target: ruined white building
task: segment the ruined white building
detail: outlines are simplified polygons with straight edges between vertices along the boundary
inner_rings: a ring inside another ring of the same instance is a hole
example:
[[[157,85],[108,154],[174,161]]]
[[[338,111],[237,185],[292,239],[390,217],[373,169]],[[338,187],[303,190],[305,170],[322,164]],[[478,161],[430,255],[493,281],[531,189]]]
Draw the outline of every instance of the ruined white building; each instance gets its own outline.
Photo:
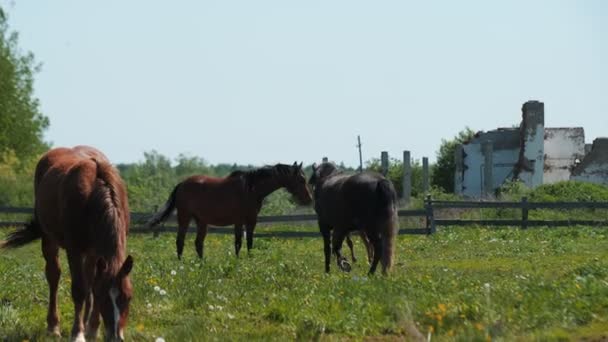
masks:
[[[544,128],[544,103],[537,101],[528,101],[522,107],[522,121],[519,127],[511,128],[502,128],[486,132],[478,132],[473,139],[457,148],[455,155],[455,192],[464,196],[475,197],[490,195],[507,180],[518,179],[530,187],[572,179],[582,181],[586,181],[608,185],[608,138],[597,138],[592,145],[585,145],[584,131],[583,127],[561,128]]]

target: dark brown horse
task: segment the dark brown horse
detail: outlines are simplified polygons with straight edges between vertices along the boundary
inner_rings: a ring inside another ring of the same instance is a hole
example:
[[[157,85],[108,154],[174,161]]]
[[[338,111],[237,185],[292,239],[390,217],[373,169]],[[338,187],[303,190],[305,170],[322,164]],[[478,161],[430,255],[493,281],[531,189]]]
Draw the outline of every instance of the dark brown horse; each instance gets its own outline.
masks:
[[[35,175],[35,212],[32,221],[24,228],[13,232],[0,246],[4,248],[19,247],[37,239],[42,238],[42,250],[46,263],[45,271],[50,291],[47,321],[49,333],[60,336],[59,319],[57,307],[57,293],[60,275],[59,252],[60,247],[66,250],[72,280],[71,291],[75,309],[74,320],[71,335],[74,341],[85,341],[85,322],[87,338],[95,339],[101,316],[104,323],[106,341],[123,341],[123,332],[126,324],[132,292],[129,276],[133,263],[132,257],[125,255],[129,222],[129,212],[125,187],[118,173],[101,152],[91,147],[78,146],[74,148],[56,148],[45,154],[38,163]]]
[[[177,254],[180,259],[183,252],[185,235],[191,220],[194,219],[198,227],[195,245],[198,256],[202,259],[204,242],[207,233],[208,225],[223,226],[234,224],[235,240],[235,252],[238,257],[242,242],[244,224],[246,228],[247,246],[248,251],[252,248],[254,231],[257,221],[257,217],[262,205],[263,199],[277,189],[284,188],[293,195],[302,204],[306,205],[312,201],[301,166],[295,163],[292,165],[278,164],[249,171],[236,171],[224,178],[219,178],[200,175],[190,177],[177,185],[173,190],[162,210],[149,220],[147,226],[152,227],[164,221],[177,209],[178,232],[176,242]]]
[[[314,188],[315,210],[318,216],[319,227],[324,240],[325,269],[328,273],[332,249],[336,255],[338,266],[344,271],[350,271],[350,265],[341,254],[342,243],[351,231],[361,231],[373,247],[373,258],[369,272],[371,275],[375,272],[378,262],[382,263],[383,273],[387,273],[392,264],[394,244],[397,226],[396,193],[391,183],[379,174],[368,172],[352,175],[342,174],[333,163],[323,163],[318,168],[313,165],[313,174],[310,179],[310,183]]]

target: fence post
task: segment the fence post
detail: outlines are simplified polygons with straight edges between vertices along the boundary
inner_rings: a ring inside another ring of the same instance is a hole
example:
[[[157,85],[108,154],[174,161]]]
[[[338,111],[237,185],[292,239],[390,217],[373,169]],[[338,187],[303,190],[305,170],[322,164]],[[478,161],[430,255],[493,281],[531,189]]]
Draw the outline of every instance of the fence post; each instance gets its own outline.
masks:
[[[425,194],[426,195],[429,191],[429,170],[428,157],[423,157],[423,166],[422,164],[423,172],[423,194]]]
[[[522,219],[521,228],[523,229],[527,229],[528,227],[528,201],[527,197],[522,197],[521,204],[522,202]]]
[[[389,163],[388,152],[386,151],[382,151],[381,154],[381,171],[383,175],[383,176],[387,176],[389,167]]]
[[[402,192],[402,198],[405,205],[409,205],[411,197],[411,162],[410,151],[403,151],[403,169]]]
[[[427,195],[425,200],[426,220],[426,225],[428,234],[432,234],[436,232],[436,225],[435,225],[433,209],[432,204],[432,200],[430,195]]]

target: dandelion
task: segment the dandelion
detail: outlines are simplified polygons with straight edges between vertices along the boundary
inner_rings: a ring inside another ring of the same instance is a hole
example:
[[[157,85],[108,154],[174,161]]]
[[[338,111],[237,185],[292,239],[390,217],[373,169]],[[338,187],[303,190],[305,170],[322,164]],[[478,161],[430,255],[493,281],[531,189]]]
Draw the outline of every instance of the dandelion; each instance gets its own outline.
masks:
[[[209,305],[208,308],[208,309],[212,311],[216,308],[212,305]]]
[[[227,317],[232,320],[233,318],[234,320],[235,316],[229,313],[228,312]]]
[[[474,326],[477,330],[482,331],[484,328],[484,326],[480,323],[475,323]]]
[[[155,340],[155,342],[165,342],[165,339],[162,337],[157,337]]]
[[[147,303],[147,308],[150,309],[152,308],[152,304],[151,303]]]
[[[491,285],[489,283],[485,283],[484,286],[485,289],[488,290],[490,289]]]
[[[174,276],[178,273],[174,270],[170,270],[172,271],[170,272],[172,276]]]
[[[164,296],[168,293],[164,290],[162,288],[159,292],[159,294],[162,296]]]
[[[136,331],[141,332],[143,332],[144,328],[144,325],[142,324],[138,324],[136,327]]]
[[[184,266],[182,265],[180,265],[179,269],[182,270],[184,269]]]
[[[159,292],[161,289],[158,285],[156,286],[154,286],[154,290],[157,292]]]

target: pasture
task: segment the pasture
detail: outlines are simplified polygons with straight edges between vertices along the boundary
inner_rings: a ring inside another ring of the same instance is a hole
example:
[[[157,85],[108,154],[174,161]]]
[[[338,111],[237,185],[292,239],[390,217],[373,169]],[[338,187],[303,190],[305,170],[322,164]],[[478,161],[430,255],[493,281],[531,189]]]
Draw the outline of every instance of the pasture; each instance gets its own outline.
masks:
[[[128,249],[136,260],[132,276],[134,293],[126,339],[138,341],[151,341],[160,336],[167,341],[203,340],[290,340],[294,339],[349,340],[414,340],[417,333],[433,340],[505,340],[606,338],[608,329],[608,230],[582,227],[551,229],[490,229],[466,227],[441,230],[431,236],[399,236],[397,240],[396,263],[389,277],[368,277],[363,245],[358,238],[354,239],[358,260],[350,273],[339,272],[333,259],[329,276],[323,272],[322,237],[296,239],[258,238],[250,255],[243,251],[239,260],[234,257],[233,235],[210,234],[205,242],[205,261],[197,259],[192,234],[188,234],[182,262],[175,257],[175,235],[166,233],[155,239],[149,234],[130,234]],[[0,340],[44,340],[48,289],[44,277],[40,243],[36,242],[23,248],[0,252]],[[59,293],[62,332],[64,337],[69,335],[73,313],[69,287],[69,271],[62,251],[62,276]],[[280,229],[318,231],[314,226],[290,226],[281,225]],[[279,230],[279,226],[261,226],[256,231]]]

